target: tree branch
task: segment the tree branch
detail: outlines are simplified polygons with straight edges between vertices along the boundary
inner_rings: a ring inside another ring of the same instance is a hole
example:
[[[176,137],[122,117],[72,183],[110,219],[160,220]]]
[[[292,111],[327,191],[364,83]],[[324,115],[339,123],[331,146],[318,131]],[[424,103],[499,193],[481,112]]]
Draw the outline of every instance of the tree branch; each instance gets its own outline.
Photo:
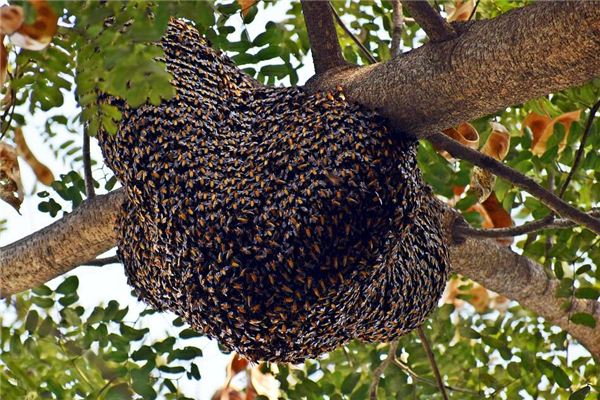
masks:
[[[531,99],[584,83],[600,75],[600,9],[595,2],[539,2],[508,12],[492,20],[472,21],[460,28],[459,37],[440,43],[429,43],[384,63],[349,69],[312,78],[306,87],[312,90],[331,90],[341,85],[348,99],[375,110],[389,119],[391,127],[399,132],[423,138],[434,132],[495,112]]]
[[[404,25],[404,19],[403,15],[402,4],[400,0],[392,0],[393,13],[392,16],[392,26],[390,50],[391,56],[392,58],[402,54],[401,44],[403,27]]]
[[[428,339],[421,325],[417,330],[418,334],[431,366],[439,389],[443,399],[448,400],[448,396],[443,379],[441,375],[430,344]]]
[[[524,307],[534,311],[545,319],[548,323],[557,325],[570,334],[598,360],[600,360],[600,302],[592,300],[573,299],[570,308],[566,309],[562,306],[567,299],[557,298],[555,294],[560,284],[560,280],[548,278],[543,266],[527,257],[517,254],[493,240],[468,238],[461,243],[454,243],[450,248],[451,263],[455,272],[478,282],[488,289],[492,290],[504,296],[517,301]],[[590,313],[599,323],[593,328],[569,322],[569,315],[579,312]],[[457,212],[450,207],[445,205],[447,211],[446,220],[457,221],[451,216]]]
[[[386,369],[393,361],[396,357],[396,352],[398,345],[398,340],[395,340],[389,343],[389,348],[386,359],[382,361],[380,365],[375,369],[369,391],[370,395],[370,400],[377,400],[377,391],[380,380]]]
[[[343,58],[332,16],[332,10],[328,1],[318,1],[302,0],[302,7],[312,52],[314,66],[316,74],[321,74],[335,68],[348,65]]]
[[[419,25],[426,33],[431,42],[440,42],[452,39],[457,36],[456,32],[448,22],[426,1],[406,1],[404,6]]]
[[[82,151],[83,159],[84,175],[84,179],[86,191],[86,195],[88,199],[95,197],[95,193],[94,182],[91,168],[90,145],[90,138],[86,127],[83,134],[83,146]]]
[[[356,36],[349,29],[344,23],[341,18],[333,7],[330,2],[331,13],[332,12],[335,19],[338,24],[344,31],[357,45],[363,54],[369,61],[372,64],[376,63],[377,61],[370,52]]]
[[[124,198],[125,193],[122,188],[106,195],[100,195],[86,201],[71,213],[45,228],[37,232],[0,249],[0,296],[2,297],[38,286],[77,267],[114,247],[116,243],[115,223],[119,207]]]
[[[595,115],[600,107],[600,98],[591,108],[581,140],[579,147],[576,154],[575,159],[567,177],[561,188],[558,196],[562,198],[567,189],[569,184],[573,177],[581,161],[584,151],[588,136],[589,136]]]
[[[513,227],[488,229],[480,228],[476,228],[466,225],[459,224],[455,225],[453,232],[456,236],[461,237],[467,236],[485,238],[497,238],[517,236],[548,229],[563,229],[576,227],[578,225],[569,219],[554,219],[554,215],[550,215],[544,218]],[[600,210],[593,210],[587,214],[595,218],[600,218]]]
[[[97,258],[83,263],[82,265],[91,266],[97,266],[99,267],[111,264],[117,264],[121,262],[117,256],[108,256],[110,257],[101,258]]]
[[[446,151],[456,158],[466,160],[480,167],[488,170],[505,179],[534,196],[543,204],[559,215],[583,226],[600,235],[600,220],[573,207],[548,190],[543,187],[530,178],[513,169],[491,157],[480,152],[467,147],[442,133],[436,133],[427,138],[439,148]]]
[[[412,370],[411,368],[396,357],[393,361],[393,364],[399,368],[408,375],[415,381],[427,384],[428,385],[437,387],[437,382],[422,377]],[[481,394],[473,390],[458,387],[454,387],[449,385],[444,385],[445,389],[462,393],[473,395],[479,395]]]

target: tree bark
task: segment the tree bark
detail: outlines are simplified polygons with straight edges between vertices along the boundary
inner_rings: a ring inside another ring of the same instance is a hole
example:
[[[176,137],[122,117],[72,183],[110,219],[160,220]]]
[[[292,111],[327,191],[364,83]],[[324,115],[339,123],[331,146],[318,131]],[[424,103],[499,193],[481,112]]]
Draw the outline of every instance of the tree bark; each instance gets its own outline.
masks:
[[[0,248],[0,297],[4,297],[27,289],[36,287],[79,266],[114,247],[116,242],[115,224],[119,206],[124,198],[124,190],[120,189],[106,195],[100,195],[86,201],[78,208],[58,221],[35,233],[4,247]]]
[[[348,65],[343,57],[337,36],[331,8],[328,0],[326,1],[318,1],[302,0],[302,8],[309,38],[311,45],[311,49],[316,73],[320,74],[332,69]]]
[[[429,43],[384,63],[328,73],[312,78],[307,85],[313,90],[332,89],[339,85],[343,87],[347,98],[371,108],[386,116],[395,130],[420,137],[425,137],[432,133],[540,96],[585,83],[600,75],[600,8],[596,2],[539,2],[533,5],[513,10],[491,20],[476,21],[461,25],[453,25],[460,31],[457,38],[439,43]]]
[[[519,102],[582,83],[600,75],[600,7],[593,3],[540,3],[511,12],[492,20],[469,24],[457,38],[441,43],[432,43],[383,64],[349,70],[336,68],[310,81],[312,90],[324,89],[343,84],[349,98],[377,110],[388,118],[396,129],[423,137],[442,128],[493,112]],[[72,213],[42,230],[0,249],[0,292],[4,296],[37,286],[90,260],[115,245],[114,227],[119,206],[124,196],[123,189],[89,200]],[[600,358],[600,323],[594,329],[568,322],[568,313],[560,308],[562,301],[553,297],[557,281],[547,279],[540,265],[488,240],[468,239],[462,244],[452,246],[451,255],[455,270],[508,297],[517,300],[549,321],[557,324],[577,338],[596,358]],[[571,312],[585,311],[594,315],[600,322],[600,306],[598,302],[575,300]]]
[[[522,306],[537,313],[550,323],[557,325],[570,334],[593,355],[596,359],[600,360],[600,302],[591,300],[572,299],[572,306],[566,311],[560,306],[571,299],[558,298],[554,295],[561,281],[554,279],[548,279],[542,266],[529,258],[517,254],[505,247],[500,246],[497,242],[487,239],[475,239],[469,238],[463,244],[451,246],[450,251],[452,264],[454,271],[478,282],[487,288],[519,302]],[[595,329],[569,322],[569,316],[581,312],[592,314],[597,322]]]

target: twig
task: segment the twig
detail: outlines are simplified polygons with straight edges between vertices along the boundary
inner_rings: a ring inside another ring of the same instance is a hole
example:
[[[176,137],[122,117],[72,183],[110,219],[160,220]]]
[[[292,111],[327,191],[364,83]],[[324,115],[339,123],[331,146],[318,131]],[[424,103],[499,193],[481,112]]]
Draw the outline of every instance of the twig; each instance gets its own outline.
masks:
[[[332,13],[336,20],[336,21],[340,26],[350,37],[358,46],[363,54],[372,64],[377,63],[377,61],[370,52],[361,42],[349,29],[344,23],[339,15],[336,11],[334,7],[329,3],[330,8]]]
[[[410,14],[424,31],[425,31],[431,42],[442,42],[453,38],[457,35],[455,31],[452,27],[430,4],[425,1],[407,1],[404,5]]]
[[[86,262],[81,265],[94,266],[103,266],[111,264],[116,264],[121,262],[117,256],[110,256],[103,258],[99,258]]]
[[[328,1],[318,1],[302,0],[302,7],[312,52],[314,66],[316,74],[321,74],[331,69],[346,65],[346,61],[343,58],[332,16],[332,10]]]
[[[418,334],[426,353],[432,368],[439,388],[441,393],[444,400],[448,400],[448,396],[445,385],[442,378],[429,342],[425,333],[421,325],[417,330]]]
[[[559,192],[559,197],[562,198],[567,189],[569,184],[573,177],[581,161],[584,151],[585,145],[590,133],[594,118],[596,113],[600,107],[600,98],[593,106],[590,110],[590,113],[587,120],[585,129],[583,134],[581,140],[579,147],[577,151],[573,165],[570,170],[568,175]]]
[[[512,237],[548,229],[564,229],[576,227],[578,225],[569,219],[554,219],[554,215],[550,215],[539,220],[529,222],[519,226],[506,228],[485,229],[468,226],[461,224],[456,224],[453,228],[453,233],[460,237],[463,236],[467,236],[489,238]],[[595,210],[588,213],[588,215],[596,218],[600,218],[600,210]]]
[[[477,0],[471,13],[468,18],[468,21],[472,20],[472,19],[475,15],[480,2],[480,0]]]
[[[437,387],[437,382],[434,381],[427,378],[422,377],[412,370],[408,365],[404,363],[396,357],[393,361],[394,366],[395,365],[408,375],[415,381],[427,384],[428,385]],[[456,387],[449,385],[444,385],[447,390],[463,393],[474,395],[481,395],[477,391],[464,388]]]
[[[386,359],[382,361],[380,365],[376,369],[373,373],[373,379],[370,386],[370,400],[377,400],[377,391],[380,380],[385,370],[389,365],[396,357],[395,355],[398,345],[398,340],[394,340],[389,343],[389,348]]]
[[[392,37],[390,48],[391,58],[396,57],[402,53],[401,49],[401,45],[402,33],[404,22],[402,4],[400,0],[392,0],[392,32],[391,39]]]
[[[532,179],[509,167],[491,157],[463,145],[442,133],[438,132],[429,136],[428,140],[439,148],[446,151],[456,158],[466,160],[480,167],[491,171],[496,175],[505,179],[529,193],[560,216],[584,226],[597,234],[600,234],[600,220],[578,209],[573,207],[537,183]]]
[[[83,158],[84,178],[87,198],[91,198],[95,197],[94,181],[93,179],[91,167],[90,146],[90,138],[86,128],[84,129],[83,138],[83,150],[82,148]]]

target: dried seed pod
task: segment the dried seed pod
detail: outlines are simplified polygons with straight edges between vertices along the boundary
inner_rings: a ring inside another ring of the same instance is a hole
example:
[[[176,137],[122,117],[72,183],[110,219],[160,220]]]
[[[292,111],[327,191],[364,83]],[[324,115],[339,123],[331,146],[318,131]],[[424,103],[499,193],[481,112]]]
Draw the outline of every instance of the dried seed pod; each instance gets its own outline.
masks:
[[[118,226],[119,254],[130,282],[140,298],[160,310],[171,310],[201,331],[251,360],[299,361],[317,356],[355,338],[370,341],[390,340],[419,326],[440,299],[449,271],[448,253],[431,191],[423,182],[416,163],[416,143],[394,139],[379,116],[347,101],[341,90],[324,94],[308,94],[300,88],[278,88],[262,86],[239,70],[226,56],[208,47],[197,31],[181,22],[171,21],[162,43],[177,95],[157,106],[146,104],[134,110],[118,99],[106,99],[122,110],[123,117],[116,136],[101,132],[97,135],[107,162],[124,185],[127,195]]]

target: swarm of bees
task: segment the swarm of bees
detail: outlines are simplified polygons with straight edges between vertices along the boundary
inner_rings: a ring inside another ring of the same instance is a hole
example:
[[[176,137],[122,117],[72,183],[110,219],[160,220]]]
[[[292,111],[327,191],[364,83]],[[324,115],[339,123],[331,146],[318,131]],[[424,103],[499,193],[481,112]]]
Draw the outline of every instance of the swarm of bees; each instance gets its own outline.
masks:
[[[135,109],[115,98],[105,100],[119,106],[124,115],[116,136],[101,131],[98,136],[106,161],[123,184],[127,194],[118,223],[119,251],[128,279],[140,298],[159,310],[170,310],[184,318],[193,328],[219,340],[223,346],[254,360],[297,362],[316,357],[354,339],[373,342],[393,339],[419,326],[440,299],[450,268],[438,208],[416,165],[416,143],[394,138],[385,126],[385,121],[374,113],[346,101],[342,90],[311,95],[300,88],[264,87],[242,72],[224,55],[210,48],[194,28],[178,21],[171,21],[162,43],[177,95],[157,106],[146,104]]]

